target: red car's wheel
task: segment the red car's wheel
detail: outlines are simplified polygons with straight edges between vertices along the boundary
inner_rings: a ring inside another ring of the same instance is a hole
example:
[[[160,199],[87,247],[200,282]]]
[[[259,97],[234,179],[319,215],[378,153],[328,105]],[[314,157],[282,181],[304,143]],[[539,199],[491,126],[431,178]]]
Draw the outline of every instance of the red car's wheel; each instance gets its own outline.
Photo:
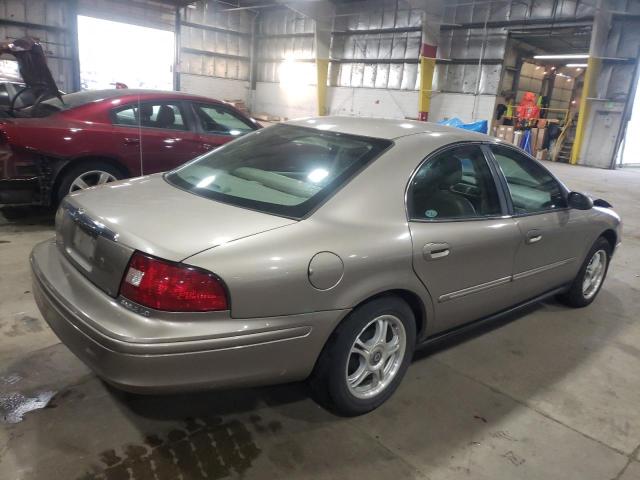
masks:
[[[89,162],[84,162],[64,173],[62,178],[55,193],[55,200],[59,203],[67,194],[87,188],[108,183],[124,178],[123,173],[115,167],[105,162],[93,161]]]

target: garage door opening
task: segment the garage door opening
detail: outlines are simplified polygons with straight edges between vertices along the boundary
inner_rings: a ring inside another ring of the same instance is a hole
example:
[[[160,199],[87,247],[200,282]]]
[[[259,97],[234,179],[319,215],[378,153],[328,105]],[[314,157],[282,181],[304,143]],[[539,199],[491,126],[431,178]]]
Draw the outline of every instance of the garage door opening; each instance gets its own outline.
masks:
[[[124,84],[130,88],[144,88],[166,90],[173,90],[173,72],[175,37],[174,32],[78,15],[78,33],[81,85],[83,90],[116,88],[116,83]]]
[[[631,117],[627,125],[621,159],[621,164],[624,166],[640,166],[640,138],[637,134],[640,129],[640,78],[639,76],[635,91],[635,98],[633,102],[633,107]]]

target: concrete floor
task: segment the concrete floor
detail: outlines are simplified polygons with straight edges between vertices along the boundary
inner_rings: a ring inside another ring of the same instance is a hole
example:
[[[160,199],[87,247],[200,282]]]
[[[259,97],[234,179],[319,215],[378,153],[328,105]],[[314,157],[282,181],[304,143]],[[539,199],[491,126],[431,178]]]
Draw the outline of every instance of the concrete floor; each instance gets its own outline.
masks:
[[[159,397],[124,396],[107,388],[62,345],[43,322],[31,296],[27,257],[34,243],[52,236],[51,216],[34,214],[14,220],[0,220],[0,397],[21,394],[30,398],[58,392],[47,408],[27,413],[19,424],[0,424],[0,479],[181,479],[241,477],[249,479],[298,478],[367,479],[409,478],[450,479],[577,479],[581,480],[640,479],[640,170],[608,171],[549,164],[574,189],[590,192],[613,203],[626,222],[623,242],[603,289],[592,307],[574,311],[551,301],[532,309],[504,325],[419,354],[396,395],[379,410],[359,418],[345,419],[332,416],[308,398],[303,384],[248,390]]]

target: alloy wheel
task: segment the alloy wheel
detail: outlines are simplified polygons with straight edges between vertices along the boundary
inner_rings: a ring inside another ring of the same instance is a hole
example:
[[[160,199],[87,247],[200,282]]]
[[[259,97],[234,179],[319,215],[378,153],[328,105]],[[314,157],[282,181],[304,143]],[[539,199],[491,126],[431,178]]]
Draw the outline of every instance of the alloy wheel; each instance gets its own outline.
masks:
[[[99,170],[92,170],[83,173],[73,180],[69,189],[69,193],[95,186],[112,182],[118,179],[111,173]]]
[[[603,249],[596,251],[590,260],[586,268],[582,286],[582,292],[586,300],[589,299],[596,294],[604,278],[608,259],[607,254]]]
[[[406,348],[407,337],[404,325],[399,318],[393,315],[386,314],[375,318],[364,327],[356,337],[349,354],[346,367],[346,381],[349,392],[357,398],[364,399],[374,397],[387,388],[396,376],[402,364]]]

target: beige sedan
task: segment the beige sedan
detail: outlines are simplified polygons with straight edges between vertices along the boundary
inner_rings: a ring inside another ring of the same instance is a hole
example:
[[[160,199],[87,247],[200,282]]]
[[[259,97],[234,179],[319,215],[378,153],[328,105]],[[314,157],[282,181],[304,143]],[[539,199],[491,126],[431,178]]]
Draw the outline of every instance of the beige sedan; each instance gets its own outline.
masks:
[[[278,383],[310,379],[318,398],[339,414],[354,415],[373,410],[390,397],[401,382],[416,347],[549,296],[558,295],[570,306],[583,307],[595,300],[621,235],[620,219],[607,203],[569,190],[540,164],[517,148],[486,136],[423,122],[332,117],[297,120],[251,133],[170,172],[116,182],[67,196],[56,216],[56,239],[37,245],[32,254],[34,294],[44,317],[63,342],[102,378],[120,388],[141,393]]]

